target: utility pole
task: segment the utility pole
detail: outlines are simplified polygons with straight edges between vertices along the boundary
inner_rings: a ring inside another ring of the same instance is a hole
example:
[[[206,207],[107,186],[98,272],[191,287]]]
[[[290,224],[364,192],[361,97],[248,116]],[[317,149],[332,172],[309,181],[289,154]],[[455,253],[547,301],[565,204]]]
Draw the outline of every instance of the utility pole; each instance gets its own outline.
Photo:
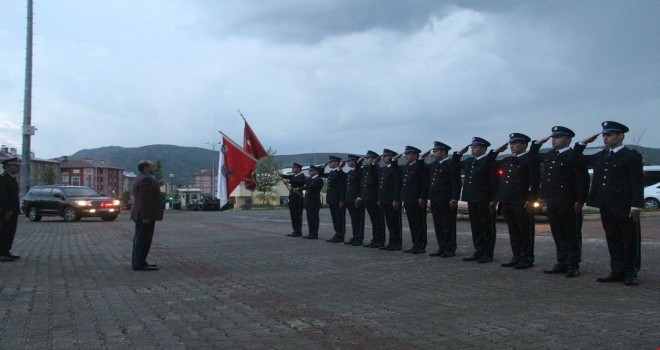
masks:
[[[26,52],[25,86],[24,103],[24,113],[22,133],[23,137],[22,142],[22,156],[19,196],[24,197],[30,186],[31,139],[35,132],[35,128],[31,124],[32,88],[32,60],[33,38],[33,0],[27,0],[27,29]]]

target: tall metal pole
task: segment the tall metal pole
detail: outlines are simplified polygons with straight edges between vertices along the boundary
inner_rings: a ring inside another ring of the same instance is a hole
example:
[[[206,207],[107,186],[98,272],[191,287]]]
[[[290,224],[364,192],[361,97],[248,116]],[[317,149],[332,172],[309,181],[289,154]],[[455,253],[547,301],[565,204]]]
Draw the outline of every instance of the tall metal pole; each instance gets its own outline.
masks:
[[[22,143],[22,157],[20,183],[20,196],[23,197],[29,189],[30,185],[31,137],[34,133],[34,129],[31,125],[32,87],[32,60],[33,38],[33,0],[27,0],[27,31],[26,54],[25,84],[23,130],[22,131],[23,136]]]

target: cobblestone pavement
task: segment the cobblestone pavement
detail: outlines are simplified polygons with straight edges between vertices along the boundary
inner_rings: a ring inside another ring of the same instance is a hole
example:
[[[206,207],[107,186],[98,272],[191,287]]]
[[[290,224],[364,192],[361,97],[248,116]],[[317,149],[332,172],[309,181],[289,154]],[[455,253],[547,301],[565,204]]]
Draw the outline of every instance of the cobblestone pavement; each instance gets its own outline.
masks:
[[[158,223],[149,261],[163,266],[158,272],[132,271],[130,265],[133,226],[125,213],[112,223],[89,218],[72,224],[51,217],[34,224],[21,217],[13,253],[23,255],[19,261],[0,264],[0,349],[334,349],[421,349],[464,348],[529,349],[624,348],[657,349],[660,345],[660,216],[643,218],[642,268],[639,287],[596,283],[593,279],[608,272],[608,255],[599,219],[585,220],[582,275],[575,279],[543,274],[542,269],[553,266],[555,248],[546,223],[537,223],[536,266],[529,270],[515,270],[498,266],[509,258],[510,249],[505,227],[499,222],[495,262],[488,264],[467,263],[457,258],[445,259],[327,243],[323,239],[332,237],[329,214],[326,208],[321,213],[321,239],[313,241],[283,236],[291,231],[286,210],[215,212],[191,212],[167,211],[165,221]],[[472,253],[468,221],[459,221],[459,256]],[[433,233],[429,233],[429,254],[436,245]],[[404,231],[404,246],[410,246],[410,231]]]

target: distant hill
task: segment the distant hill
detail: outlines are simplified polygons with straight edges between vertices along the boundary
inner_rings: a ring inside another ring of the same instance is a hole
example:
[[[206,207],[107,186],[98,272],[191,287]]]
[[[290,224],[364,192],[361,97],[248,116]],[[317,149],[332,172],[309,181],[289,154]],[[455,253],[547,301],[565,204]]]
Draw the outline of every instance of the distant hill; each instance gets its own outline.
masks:
[[[103,161],[108,165],[121,167],[126,171],[137,173],[136,165],[139,161],[145,159],[160,160],[163,167],[163,175],[167,179],[170,174],[175,174],[175,183],[190,183],[191,175],[203,169],[210,169],[212,165],[217,169],[219,152],[197,147],[186,147],[171,145],[150,145],[134,148],[129,148],[117,146],[110,146],[92,149],[84,149],[68,157],[72,159],[83,159],[90,158],[97,162]],[[345,157],[346,153],[338,152],[336,153],[309,153],[289,155],[276,155],[276,159],[282,167],[289,167],[294,161],[306,166],[312,164],[323,164],[329,155],[334,155]],[[635,146],[628,146],[638,150],[644,157],[646,165],[660,165],[660,149]],[[597,152],[601,147],[588,148],[586,153]]]

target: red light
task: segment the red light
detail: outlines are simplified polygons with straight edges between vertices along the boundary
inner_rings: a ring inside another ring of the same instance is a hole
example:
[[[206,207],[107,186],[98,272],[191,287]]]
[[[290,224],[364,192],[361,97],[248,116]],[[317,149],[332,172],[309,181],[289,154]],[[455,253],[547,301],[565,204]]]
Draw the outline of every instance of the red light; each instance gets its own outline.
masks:
[[[503,169],[498,169],[497,172],[498,176],[503,176],[505,172],[504,171]]]
[[[110,208],[114,207],[113,203],[111,202],[104,202],[100,204],[100,207],[103,208]]]

